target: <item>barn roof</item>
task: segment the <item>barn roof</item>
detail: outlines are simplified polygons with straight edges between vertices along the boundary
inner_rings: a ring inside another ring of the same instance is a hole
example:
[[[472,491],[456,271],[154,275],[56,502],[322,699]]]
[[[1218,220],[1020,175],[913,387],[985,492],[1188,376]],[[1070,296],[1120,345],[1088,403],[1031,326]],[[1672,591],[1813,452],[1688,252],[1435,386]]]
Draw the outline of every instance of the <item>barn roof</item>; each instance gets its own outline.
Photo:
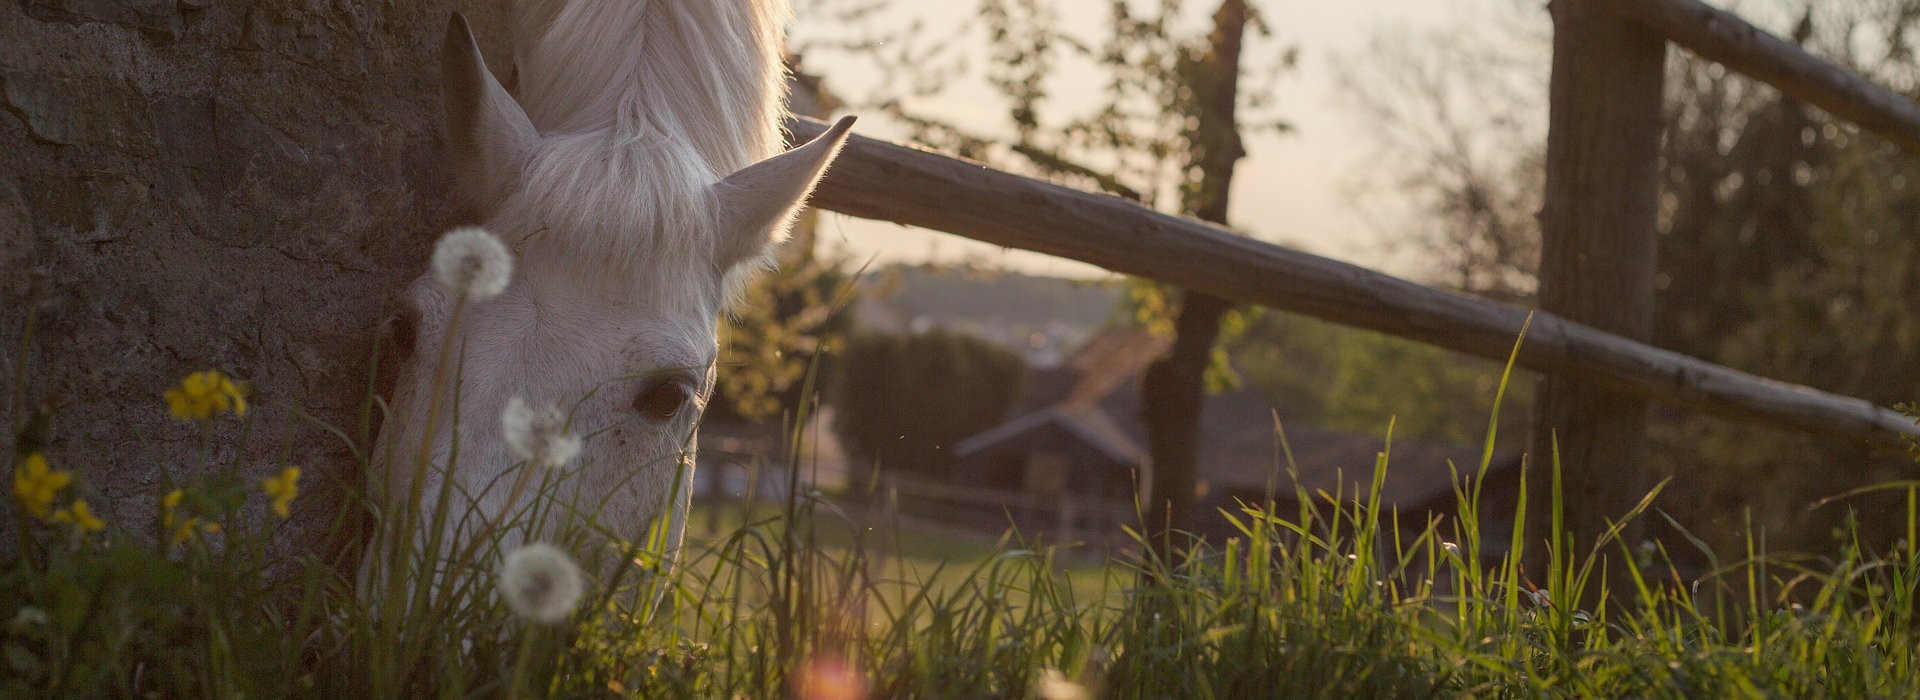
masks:
[[[990,450],[1044,426],[1056,425],[1116,463],[1136,467],[1146,465],[1146,452],[1109,416],[1097,407],[1060,404],[1031,412],[959,442],[954,447],[956,456],[963,458]]]

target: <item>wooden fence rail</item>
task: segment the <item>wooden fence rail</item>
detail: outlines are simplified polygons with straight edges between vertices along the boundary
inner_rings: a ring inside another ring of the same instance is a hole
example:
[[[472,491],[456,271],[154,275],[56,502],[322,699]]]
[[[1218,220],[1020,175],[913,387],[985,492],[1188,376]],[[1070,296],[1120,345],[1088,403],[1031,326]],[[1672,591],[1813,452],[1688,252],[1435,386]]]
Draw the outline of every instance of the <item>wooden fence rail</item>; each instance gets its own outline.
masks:
[[[1852,122],[1889,140],[1911,154],[1920,154],[1920,104],[1828,60],[1811,55],[1794,43],[1760,30],[1738,16],[1694,0],[1608,0],[1597,5],[1641,23],[1688,50],[1744,74],[1770,84],[1787,95]]]
[[[1256,304],[1398,336],[1503,362],[1529,318],[1530,311],[1419,284],[1361,267],[1241,236],[1208,224],[1159,212],[1128,200],[1086,192],[993,169],[981,164],[855,135],[815,194],[814,205],[852,215],[923,227],[1007,247],[1050,254]],[[1890,447],[1904,446],[1902,436],[1920,436],[1912,422],[1895,411],[1858,399],[1771,380],[1606,333],[1547,314],[1535,313],[1518,362],[1537,371],[1570,375],[1615,389],[1726,417],[1769,423],[1824,436]],[[796,117],[787,123],[796,140],[811,139],[826,129],[820,121]]]

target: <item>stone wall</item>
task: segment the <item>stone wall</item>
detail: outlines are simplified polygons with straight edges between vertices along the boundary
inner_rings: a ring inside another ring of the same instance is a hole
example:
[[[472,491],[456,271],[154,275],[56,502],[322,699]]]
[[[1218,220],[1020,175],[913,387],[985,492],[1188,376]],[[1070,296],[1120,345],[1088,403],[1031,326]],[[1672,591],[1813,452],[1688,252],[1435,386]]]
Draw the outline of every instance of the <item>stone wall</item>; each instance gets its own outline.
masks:
[[[166,473],[182,479],[202,465],[198,429],[169,418],[160,396],[187,372],[216,367],[245,380],[252,387],[254,411],[219,422],[217,442],[245,441],[246,449],[221,449],[215,458],[257,479],[288,440],[309,486],[283,539],[306,544],[337,502],[324,485],[356,477],[340,440],[297,417],[303,413],[357,435],[372,336],[392,295],[421,269],[433,236],[451,222],[439,159],[438,48],[452,3],[445,0],[0,0],[0,377],[8,421],[22,404],[51,416],[47,453],[56,466],[80,471],[106,517],[120,527],[148,531]],[[503,13],[494,8],[475,17],[491,54],[500,57]],[[38,308],[28,350],[20,350],[28,306]],[[18,393],[13,378],[24,362],[26,382]]]

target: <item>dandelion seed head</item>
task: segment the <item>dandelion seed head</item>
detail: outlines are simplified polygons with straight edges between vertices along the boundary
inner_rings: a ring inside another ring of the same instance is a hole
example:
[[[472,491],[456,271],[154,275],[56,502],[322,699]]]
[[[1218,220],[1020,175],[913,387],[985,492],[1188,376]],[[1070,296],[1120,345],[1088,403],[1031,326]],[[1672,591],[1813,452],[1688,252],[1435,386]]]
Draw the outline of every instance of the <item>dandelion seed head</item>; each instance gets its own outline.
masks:
[[[513,263],[511,254],[503,243],[491,232],[477,227],[460,227],[448,232],[439,239],[431,259],[432,272],[436,281],[450,291],[476,301],[490,298],[502,292],[510,281]]]
[[[565,621],[578,604],[584,592],[583,575],[577,564],[559,549],[544,543],[532,543],[514,550],[505,557],[497,583],[498,590],[512,611],[521,617],[539,624],[555,624]]]
[[[579,439],[566,431],[566,416],[557,406],[549,405],[535,409],[517,395],[510,399],[502,413],[503,438],[516,458],[549,467],[559,467],[571,461],[579,452],[581,444]]]
[[[47,625],[51,621],[48,614],[44,609],[28,606],[19,609],[9,623],[9,628],[17,632],[30,627]]]

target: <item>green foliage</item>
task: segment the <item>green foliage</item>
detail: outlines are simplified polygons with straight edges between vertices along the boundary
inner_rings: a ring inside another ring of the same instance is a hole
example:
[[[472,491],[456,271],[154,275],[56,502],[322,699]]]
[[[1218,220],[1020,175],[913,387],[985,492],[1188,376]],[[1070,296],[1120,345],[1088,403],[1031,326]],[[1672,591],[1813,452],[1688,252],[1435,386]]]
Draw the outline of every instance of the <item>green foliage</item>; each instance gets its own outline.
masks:
[[[1485,427],[1483,419],[1493,408],[1502,371],[1500,365],[1391,336],[1346,328],[1307,317],[1273,312],[1254,320],[1243,336],[1226,346],[1234,363],[1249,384],[1261,391],[1281,412],[1281,418],[1345,431],[1370,432],[1391,421],[1398,435],[1472,445]],[[1532,401],[1531,376],[1527,374],[1506,398],[1502,418],[1510,425],[1524,425]],[[1507,447],[1522,448],[1523,431],[1509,431]]]
[[[843,271],[846,261],[837,258],[817,259],[810,255],[794,257],[753,281],[729,315],[723,318],[720,333],[722,353],[716,373],[715,402],[708,407],[709,415],[732,415],[755,421],[796,414],[807,397],[800,396],[802,381],[818,356],[829,355],[843,342],[850,305],[845,301],[852,288],[851,280]]]
[[[1920,250],[1909,233],[1920,228],[1920,170],[1908,154],[1830,115],[1815,111],[1712,61],[1680,53],[1668,64],[1663,146],[1660,259],[1655,285],[1654,344],[1756,374],[1890,405],[1920,392],[1920,331],[1910,311],[1920,304]],[[1544,37],[1537,32],[1503,26],[1493,33],[1449,32],[1430,41],[1380,47],[1380,68],[1350,82],[1369,113],[1379,118],[1382,147],[1398,155],[1390,196],[1417,200],[1406,226],[1440,255],[1435,280],[1498,298],[1528,300],[1539,243],[1537,226],[1545,105]],[[1838,511],[1808,509],[1812,501],[1862,485],[1920,475],[1912,465],[1862,448],[1656,406],[1653,413],[1654,469],[1675,478],[1663,508],[1704,540],[1722,548],[1738,546],[1754,513],[1753,526],[1798,547],[1827,546],[1846,531]],[[1759,2],[1742,9],[1756,18],[1787,18],[1780,33],[1879,82],[1912,91],[1917,84],[1910,40],[1920,23],[1920,2],[1895,0],[1870,3]],[[1899,537],[1895,504],[1881,498],[1859,502],[1867,540],[1886,545]]]
[[[925,470],[946,464],[953,444],[1002,422],[1022,394],[1026,372],[1025,362],[1014,352],[974,337],[938,330],[907,336],[869,334],[852,337],[829,392],[829,400],[835,411],[834,429],[851,453],[867,464]]]

